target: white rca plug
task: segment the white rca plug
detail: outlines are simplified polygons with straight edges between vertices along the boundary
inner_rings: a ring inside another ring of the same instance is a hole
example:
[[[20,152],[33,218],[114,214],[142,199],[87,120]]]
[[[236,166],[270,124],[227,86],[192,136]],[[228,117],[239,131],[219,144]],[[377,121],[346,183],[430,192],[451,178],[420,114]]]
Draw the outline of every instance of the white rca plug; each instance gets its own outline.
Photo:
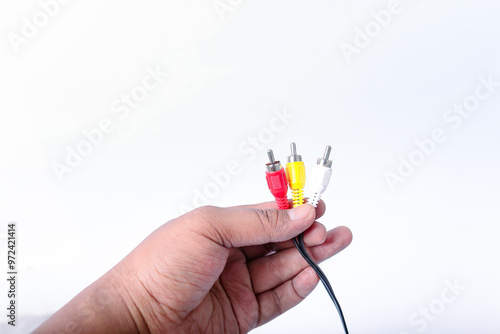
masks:
[[[309,181],[309,190],[312,197],[310,203],[312,205],[316,208],[321,198],[321,195],[325,192],[328,185],[332,174],[332,162],[329,158],[331,151],[331,146],[327,146],[323,158],[318,158],[317,164],[313,167]]]

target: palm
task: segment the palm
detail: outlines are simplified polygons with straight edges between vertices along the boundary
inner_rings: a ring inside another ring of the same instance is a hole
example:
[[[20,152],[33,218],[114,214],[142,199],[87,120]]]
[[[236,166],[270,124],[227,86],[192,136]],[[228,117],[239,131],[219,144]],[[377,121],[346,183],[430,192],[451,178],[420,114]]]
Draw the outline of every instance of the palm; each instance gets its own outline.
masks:
[[[185,324],[189,324],[189,333],[197,332],[206,333],[244,333],[273,319],[304,299],[316,285],[318,279],[315,273],[310,271],[308,275],[301,275],[303,270],[308,267],[290,241],[285,243],[226,249],[227,255],[227,260],[223,269],[217,279],[206,293],[198,306],[194,308],[186,320]],[[334,233],[330,233],[323,247],[328,252],[322,252],[322,246],[315,247],[310,253],[318,256],[322,259],[331,256],[345,246],[339,243],[337,247],[330,247],[334,240]]]
[[[259,307],[256,295],[252,286],[250,271],[247,264],[247,259],[242,250],[234,248],[230,250],[226,265],[218,280],[214,284],[198,307],[193,310],[188,319],[187,323],[191,323],[191,330],[207,333],[219,333],[223,330],[225,332],[235,333],[240,332],[245,333],[256,327],[259,319]]]

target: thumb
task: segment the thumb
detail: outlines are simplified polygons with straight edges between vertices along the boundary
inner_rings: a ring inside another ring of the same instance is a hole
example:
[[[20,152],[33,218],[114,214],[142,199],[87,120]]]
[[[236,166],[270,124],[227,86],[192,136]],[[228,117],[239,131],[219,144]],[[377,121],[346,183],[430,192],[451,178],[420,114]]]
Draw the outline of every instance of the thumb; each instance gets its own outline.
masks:
[[[315,209],[309,204],[305,204],[289,210],[264,209],[239,207],[225,208],[212,207],[208,206],[199,208],[193,211],[189,215],[189,219],[198,232],[219,244],[226,247],[240,247],[264,244],[272,242],[279,242],[289,240],[301,233],[311,226],[315,219]]]

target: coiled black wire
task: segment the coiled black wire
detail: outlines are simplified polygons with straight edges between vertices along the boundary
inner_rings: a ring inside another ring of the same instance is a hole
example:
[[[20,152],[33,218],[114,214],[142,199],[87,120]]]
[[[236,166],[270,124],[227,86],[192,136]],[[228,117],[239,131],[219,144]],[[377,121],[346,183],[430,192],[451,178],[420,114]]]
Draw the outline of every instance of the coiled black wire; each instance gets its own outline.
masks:
[[[308,253],[305,246],[303,239],[303,234],[301,234],[292,240],[299,252],[306,261],[314,270],[317,274],[322,283],[327,291],[335,306],[337,310],[341,320],[344,330],[345,334],[349,334],[346,322],[341,308],[339,303],[329,282],[325,274]]]

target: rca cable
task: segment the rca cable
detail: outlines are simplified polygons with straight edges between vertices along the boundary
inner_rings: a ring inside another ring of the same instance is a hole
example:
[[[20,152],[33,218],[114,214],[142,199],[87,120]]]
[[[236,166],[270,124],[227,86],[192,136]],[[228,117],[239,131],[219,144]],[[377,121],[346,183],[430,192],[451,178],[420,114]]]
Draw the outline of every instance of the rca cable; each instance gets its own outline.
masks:
[[[287,198],[288,187],[290,187],[292,194],[293,208],[304,204],[304,189],[306,181],[306,177],[305,166],[301,156],[297,154],[296,143],[291,143],[291,154],[286,165],[286,171],[281,165],[280,161],[275,160],[274,154],[272,150],[267,150],[269,161],[266,165],[266,179],[271,193],[275,198],[276,203],[279,210],[284,210],[289,209],[288,196]],[[309,203],[316,208],[322,196],[329,184],[332,173],[332,161],[330,160],[331,147],[327,145],[324,155],[317,160],[317,164],[312,168],[311,178],[309,187],[312,197]],[[330,283],[323,271],[309,254],[305,246],[302,233],[293,239],[294,244],[297,249],[306,262],[311,266],[318,276],[335,306],[338,312],[345,334],[349,333],[344,315]]]

